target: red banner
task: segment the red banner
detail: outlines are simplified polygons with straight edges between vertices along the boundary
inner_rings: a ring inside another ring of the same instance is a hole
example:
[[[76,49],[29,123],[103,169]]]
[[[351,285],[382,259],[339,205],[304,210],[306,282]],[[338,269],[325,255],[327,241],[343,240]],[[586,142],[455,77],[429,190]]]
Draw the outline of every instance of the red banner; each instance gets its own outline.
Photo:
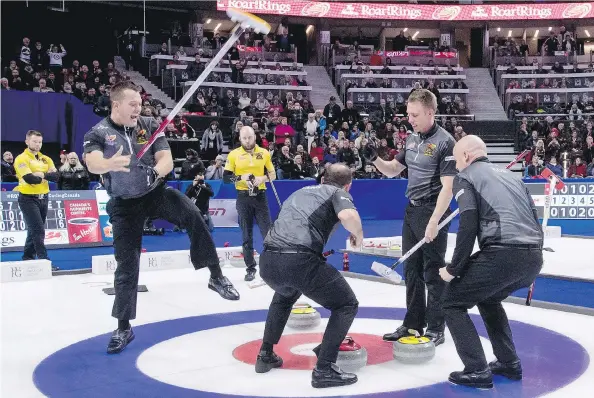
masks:
[[[401,20],[436,20],[440,21],[451,20],[478,21],[575,19],[594,18],[594,2],[556,3],[536,4],[532,3],[516,4],[481,5],[449,5],[445,6],[433,5],[400,4],[382,3],[343,3],[315,1],[279,0],[217,0],[217,9],[223,11],[229,8],[236,8],[250,13],[279,15],[304,16],[322,18]]]
[[[262,52],[262,48],[260,47],[250,47],[243,45],[238,45],[237,48],[239,51],[248,52]]]
[[[373,54],[390,58],[404,57],[415,56],[421,56],[439,58],[457,58],[457,52],[433,52],[429,50],[411,50],[409,51],[375,51]]]

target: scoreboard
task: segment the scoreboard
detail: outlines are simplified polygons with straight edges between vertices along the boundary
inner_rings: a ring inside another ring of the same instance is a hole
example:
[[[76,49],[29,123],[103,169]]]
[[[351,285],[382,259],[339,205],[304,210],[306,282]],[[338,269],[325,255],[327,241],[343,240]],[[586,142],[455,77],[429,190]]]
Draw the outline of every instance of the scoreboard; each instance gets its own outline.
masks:
[[[112,244],[111,226],[105,211],[105,204],[109,198],[105,191],[50,191],[48,199],[48,210],[45,225],[45,243],[47,248],[99,246]],[[27,224],[18,202],[19,192],[1,192],[0,209],[0,222],[1,244],[2,251],[13,251],[22,250],[25,244],[27,233]]]
[[[1,215],[0,228],[0,232],[27,231],[26,223],[17,201],[3,201],[0,204]],[[47,218],[45,226],[45,230],[57,230],[66,228],[66,224],[65,213],[62,201],[54,200],[50,200],[48,204],[48,209]]]
[[[552,199],[550,211],[550,219],[579,219],[594,220],[594,180],[590,179],[586,179],[582,182],[577,182],[573,178],[571,182],[565,181],[565,187],[561,190],[555,190]],[[538,210],[539,215],[542,219],[544,212],[545,196],[544,191],[545,183],[529,183],[526,184]]]

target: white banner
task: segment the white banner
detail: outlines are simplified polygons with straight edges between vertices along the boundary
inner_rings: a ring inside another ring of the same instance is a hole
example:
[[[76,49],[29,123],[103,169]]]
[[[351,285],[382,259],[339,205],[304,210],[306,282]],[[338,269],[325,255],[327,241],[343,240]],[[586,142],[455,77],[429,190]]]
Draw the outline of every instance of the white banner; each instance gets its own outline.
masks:
[[[330,44],[331,40],[331,38],[330,31],[320,31],[320,43],[323,44]]]
[[[211,199],[209,203],[209,212],[215,227],[238,227],[238,214],[236,208],[236,199]]]

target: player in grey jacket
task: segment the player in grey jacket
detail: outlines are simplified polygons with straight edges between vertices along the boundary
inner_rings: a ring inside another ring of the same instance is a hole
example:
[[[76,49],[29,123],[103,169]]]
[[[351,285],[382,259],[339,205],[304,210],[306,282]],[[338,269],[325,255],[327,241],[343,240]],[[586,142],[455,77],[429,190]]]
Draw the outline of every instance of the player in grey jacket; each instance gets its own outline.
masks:
[[[190,199],[177,190],[167,186],[163,180],[173,169],[172,155],[166,137],[159,137],[145,155],[138,161],[136,155],[158,127],[154,119],[140,116],[141,100],[139,87],[130,82],[124,81],[114,85],[111,90],[111,114],[92,128],[84,137],[84,149],[88,168],[91,173],[102,175],[105,187],[110,197],[106,207],[113,230],[114,253],[117,264],[114,278],[115,296],[112,316],[118,320],[118,327],[112,335],[106,352],[113,354],[120,352],[135,338],[129,321],[135,319],[140,258],[144,221],[148,218],[162,218],[188,231],[190,239],[190,255],[192,264],[196,270],[208,267],[211,274],[208,287],[221,295],[224,299],[239,300],[239,295],[227,278],[222,274],[214,242],[199,210]]]
[[[451,373],[449,379],[452,383],[481,388],[493,388],[492,374],[498,374],[514,380],[522,379],[522,368],[515,349],[511,331],[506,314],[501,302],[517,289],[530,286],[540,272],[542,265],[543,233],[532,198],[521,178],[512,172],[488,162],[485,143],[476,136],[468,135],[460,140],[453,149],[459,174],[454,179],[453,193],[460,209],[460,219],[455,251],[450,265],[440,269],[440,275],[448,284],[445,290],[443,307],[446,321],[459,355],[465,367],[463,371]],[[477,332],[467,312],[476,304],[486,327],[496,360],[488,364]],[[474,244],[477,239],[480,250],[472,255]]]

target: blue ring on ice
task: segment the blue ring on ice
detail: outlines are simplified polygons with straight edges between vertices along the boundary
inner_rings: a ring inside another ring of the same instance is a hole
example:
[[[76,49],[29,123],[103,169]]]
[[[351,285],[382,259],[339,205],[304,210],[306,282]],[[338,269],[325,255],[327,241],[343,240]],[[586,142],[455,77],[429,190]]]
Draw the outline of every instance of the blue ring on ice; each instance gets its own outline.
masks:
[[[205,315],[164,321],[134,327],[136,338],[121,354],[109,355],[105,352],[111,333],[99,335],[73,344],[54,353],[41,361],[34,371],[33,380],[40,392],[53,398],[114,398],[136,396],[147,398],[161,398],[165,397],[188,398],[207,397],[236,398],[241,396],[189,389],[161,382],[142,373],[136,366],[137,360],[143,352],[157,344],[180,336],[210,329],[266,321],[267,309]],[[353,395],[358,397],[399,398],[448,396],[454,394],[458,397],[501,397],[512,398],[540,396],[562,388],[581,376],[589,366],[589,356],[586,350],[576,341],[551,330],[517,321],[510,321],[517,347],[517,352],[522,361],[525,376],[521,382],[515,382],[495,376],[495,389],[483,391],[453,385],[446,381],[412,389]],[[358,312],[358,318],[393,320],[403,319],[406,311],[401,308],[361,307]],[[481,336],[488,338],[481,317],[471,314]],[[323,316],[328,317],[329,312],[322,308],[317,308]],[[399,377],[396,371],[393,377]]]

